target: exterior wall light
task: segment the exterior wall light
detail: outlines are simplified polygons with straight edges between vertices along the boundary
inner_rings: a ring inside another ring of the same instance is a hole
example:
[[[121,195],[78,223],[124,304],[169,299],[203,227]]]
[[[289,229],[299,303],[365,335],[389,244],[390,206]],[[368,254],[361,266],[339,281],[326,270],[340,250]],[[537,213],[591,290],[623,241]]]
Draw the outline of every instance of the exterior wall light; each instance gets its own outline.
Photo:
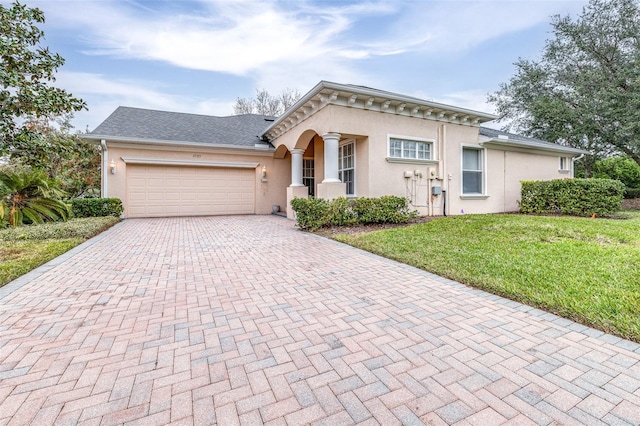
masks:
[[[262,169],[262,173],[261,175],[263,179],[266,179],[267,175],[267,170],[266,165],[263,165]]]
[[[111,174],[116,174],[116,165],[114,160],[112,159],[110,162],[110,170]]]

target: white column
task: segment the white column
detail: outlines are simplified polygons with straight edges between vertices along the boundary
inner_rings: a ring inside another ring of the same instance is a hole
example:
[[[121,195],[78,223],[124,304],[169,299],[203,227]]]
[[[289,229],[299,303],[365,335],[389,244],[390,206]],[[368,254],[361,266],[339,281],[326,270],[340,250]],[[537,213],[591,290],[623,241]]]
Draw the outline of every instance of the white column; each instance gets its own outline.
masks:
[[[299,187],[303,186],[303,172],[302,168],[303,164],[303,154],[305,150],[301,149],[292,149],[290,151],[292,160],[291,161],[291,187]]]
[[[102,155],[102,166],[101,170],[102,174],[101,181],[101,197],[106,198],[108,197],[108,187],[109,169],[108,150],[106,142],[103,138],[101,141]]]
[[[339,141],[342,135],[338,133],[327,133],[322,135],[324,142],[324,170],[325,174],[323,183],[341,182],[338,178],[338,155]]]

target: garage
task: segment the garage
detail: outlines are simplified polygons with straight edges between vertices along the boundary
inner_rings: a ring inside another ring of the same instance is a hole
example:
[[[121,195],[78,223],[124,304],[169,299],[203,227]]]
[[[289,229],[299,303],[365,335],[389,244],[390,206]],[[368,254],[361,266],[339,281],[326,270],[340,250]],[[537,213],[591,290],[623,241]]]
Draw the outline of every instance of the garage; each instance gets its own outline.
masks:
[[[255,168],[158,165],[140,164],[128,164],[126,169],[127,205],[126,217],[153,217],[251,214],[255,214]]]

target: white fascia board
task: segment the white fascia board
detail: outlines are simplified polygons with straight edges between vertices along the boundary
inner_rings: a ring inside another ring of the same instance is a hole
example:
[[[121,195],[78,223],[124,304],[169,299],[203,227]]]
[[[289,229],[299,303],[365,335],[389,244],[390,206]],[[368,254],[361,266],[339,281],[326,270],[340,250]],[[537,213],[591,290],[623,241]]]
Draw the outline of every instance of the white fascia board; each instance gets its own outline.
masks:
[[[495,147],[499,149],[507,147],[530,151],[542,151],[550,153],[564,154],[572,156],[578,156],[584,154],[590,154],[589,151],[558,145],[554,146],[555,144],[540,142],[502,139],[494,138],[480,143],[480,145],[490,148]]]
[[[275,148],[269,146],[265,148],[261,148],[249,146],[225,144],[218,144],[198,142],[182,141],[173,141],[154,139],[123,137],[118,137],[102,135],[85,134],[80,136],[81,139],[85,139],[91,141],[95,141],[106,140],[110,142],[131,143],[136,144],[157,145],[166,146],[189,147],[223,148],[255,151],[264,152],[275,152]]]

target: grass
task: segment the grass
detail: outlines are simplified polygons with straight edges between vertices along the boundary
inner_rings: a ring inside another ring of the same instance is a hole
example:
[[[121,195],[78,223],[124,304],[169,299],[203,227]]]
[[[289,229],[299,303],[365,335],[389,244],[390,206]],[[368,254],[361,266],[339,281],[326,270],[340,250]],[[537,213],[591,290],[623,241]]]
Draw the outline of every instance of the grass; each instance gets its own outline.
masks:
[[[541,308],[559,315],[640,343],[640,211],[621,213],[626,219],[591,219],[568,217],[512,215],[473,215],[445,218],[418,225],[360,234],[335,234],[335,239],[363,249],[529,305]]]
[[[95,218],[72,219],[67,222],[51,223],[3,229],[0,230],[0,287],[56,257],[116,224],[120,220],[114,217],[99,217]]]

